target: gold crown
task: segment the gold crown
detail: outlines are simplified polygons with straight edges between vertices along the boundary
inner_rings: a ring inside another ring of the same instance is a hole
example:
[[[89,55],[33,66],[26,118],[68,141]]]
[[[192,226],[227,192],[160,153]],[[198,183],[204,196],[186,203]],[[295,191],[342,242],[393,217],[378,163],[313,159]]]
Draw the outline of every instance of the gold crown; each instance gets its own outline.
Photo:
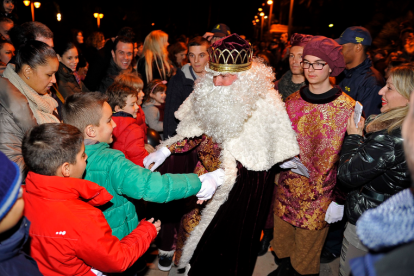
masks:
[[[252,65],[253,51],[251,45],[247,48],[240,50],[234,49],[230,51],[229,49],[223,49],[223,50],[218,47],[214,47],[212,46],[209,50],[210,61],[209,64],[210,69],[219,72],[226,72],[233,73],[238,72],[245,71],[250,69]]]

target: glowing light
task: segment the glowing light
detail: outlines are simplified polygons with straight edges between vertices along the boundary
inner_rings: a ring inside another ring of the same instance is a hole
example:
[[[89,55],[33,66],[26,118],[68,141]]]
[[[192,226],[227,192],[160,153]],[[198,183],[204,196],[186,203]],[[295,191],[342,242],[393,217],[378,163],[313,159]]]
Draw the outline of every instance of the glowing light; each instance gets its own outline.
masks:
[[[153,26],[156,24],[154,23],[150,24]]]
[[[335,25],[333,24],[329,24],[329,27],[333,27]]]
[[[41,3],[39,2],[34,2],[34,4],[35,8],[39,8],[41,5]]]
[[[258,18],[257,14],[255,17],[256,18]]]
[[[30,1],[23,1],[23,2],[25,6],[29,6],[30,5]]]
[[[256,22],[259,22],[261,20],[257,19],[256,18]]]
[[[57,13],[57,21],[61,21],[61,14],[59,13]]]
[[[262,13],[261,11],[260,16],[262,16],[263,18],[264,14],[263,11]]]
[[[98,18],[99,14],[97,13],[95,13],[93,14],[95,18]]]
[[[272,5],[273,3],[274,2],[270,0],[268,1],[267,2],[268,5]]]
[[[264,9],[260,8],[257,10],[261,12],[261,11]]]
[[[104,15],[103,14],[99,14],[99,18],[103,18]]]
[[[269,17],[267,16],[263,17],[266,19]]]

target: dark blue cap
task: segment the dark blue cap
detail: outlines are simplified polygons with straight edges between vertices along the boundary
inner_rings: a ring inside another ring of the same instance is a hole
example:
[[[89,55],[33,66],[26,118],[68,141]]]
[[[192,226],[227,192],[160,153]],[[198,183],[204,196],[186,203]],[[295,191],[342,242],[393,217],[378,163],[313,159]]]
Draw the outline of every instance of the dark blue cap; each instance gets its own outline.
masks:
[[[348,27],[341,35],[340,38],[334,40],[339,44],[342,45],[348,43],[354,43],[356,44],[361,43],[359,44],[370,46],[372,42],[372,38],[369,31],[366,28],[358,26]]]
[[[231,34],[230,28],[226,25],[221,23],[216,25],[215,25],[211,32],[214,33],[214,37],[225,37]]]

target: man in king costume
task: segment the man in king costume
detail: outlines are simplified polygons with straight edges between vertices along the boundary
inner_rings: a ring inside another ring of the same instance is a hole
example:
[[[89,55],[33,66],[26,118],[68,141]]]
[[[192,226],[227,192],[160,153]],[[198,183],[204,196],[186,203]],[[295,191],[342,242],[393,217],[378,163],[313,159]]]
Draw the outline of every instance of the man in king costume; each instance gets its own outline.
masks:
[[[195,149],[199,159],[194,172],[200,175],[210,172],[215,172],[210,180],[212,189],[218,187],[212,199],[207,201],[201,212],[201,219],[192,221],[193,229],[185,242],[178,268],[186,268],[184,275],[252,275],[258,252],[260,234],[265,222],[273,191],[276,164],[297,155],[300,151],[281,97],[273,87],[274,74],[271,68],[254,58],[251,45],[235,33],[214,43],[209,50],[210,60],[205,76],[196,81],[194,90],[174,115],[180,120],[177,130],[177,135],[163,142],[155,153],[149,155],[144,161],[144,165],[154,170],[171,154],[184,152]]]

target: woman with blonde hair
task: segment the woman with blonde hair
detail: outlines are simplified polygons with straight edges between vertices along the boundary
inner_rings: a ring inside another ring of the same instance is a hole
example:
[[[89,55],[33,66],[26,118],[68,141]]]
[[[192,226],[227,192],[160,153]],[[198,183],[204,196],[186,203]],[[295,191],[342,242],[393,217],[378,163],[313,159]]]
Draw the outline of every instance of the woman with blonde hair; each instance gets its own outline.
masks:
[[[356,223],[359,218],[365,211],[376,207],[393,195],[405,189],[410,187],[411,181],[403,149],[403,140],[401,132],[402,124],[408,113],[408,105],[411,94],[414,90],[414,65],[402,65],[393,68],[390,72],[386,85],[378,92],[382,97],[382,103],[381,114],[370,116],[365,123],[365,129],[363,117],[357,126],[352,115],[348,121],[347,130],[348,135],[345,139],[342,147],[338,171],[338,178],[343,187],[352,190],[347,197],[344,209],[348,219],[347,225],[345,230],[340,263],[340,275],[349,275],[350,271],[349,260],[366,254],[368,250],[361,242],[357,236]]]
[[[169,45],[168,40],[168,35],[164,32],[160,30],[155,30],[150,33],[146,37],[143,45],[143,52],[142,56],[138,62],[138,70],[144,83],[144,88],[150,82],[154,79],[168,80],[171,76],[172,70],[171,65],[168,60],[168,55],[167,46]]]

